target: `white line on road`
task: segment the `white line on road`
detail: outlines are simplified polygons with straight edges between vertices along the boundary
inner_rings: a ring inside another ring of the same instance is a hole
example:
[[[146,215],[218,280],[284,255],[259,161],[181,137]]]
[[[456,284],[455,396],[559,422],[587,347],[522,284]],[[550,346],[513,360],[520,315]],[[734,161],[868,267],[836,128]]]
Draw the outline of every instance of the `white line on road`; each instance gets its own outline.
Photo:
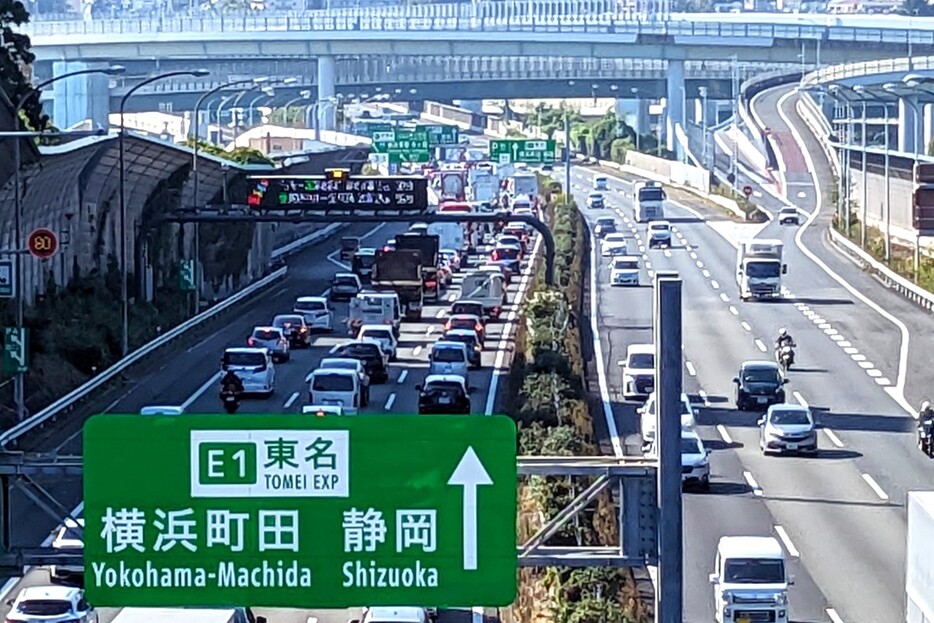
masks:
[[[644,263],[646,269],[651,269],[652,265],[651,261],[647,260]]]
[[[754,478],[751,472],[745,471],[743,473],[744,478],[755,496],[762,496],[763,494],[762,490]]]
[[[705,278],[709,278],[710,277],[710,273],[708,270],[704,269],[702,272],[702,273]]]
[[[297,392],[292,393],[289,397],[284,404],[284,408],[289,409],[299,397],[299,392],[295,391]]]
[[[774,529],[785,546],[790,556],[796,558],[800,557],[800,553],[795,547],[785,529],[781,525],[776,525]]]
[[[792,394],[801,406],[807,408],[809,407],[808,403],[799,391],[793,391]]]
[[[824,611],[826,611],[827,617],[831,619],[832,623],[844,623],[843,620],[833,608],[828,608]]]
[[[886,493],[876,481],[868,474],[864,473],[860,475],[863,479],[880,499],[888,501],[889,497]]]
[[[738,314],[738,311],[736,307],[731,305],[729,308],[730,313],[735,316],[739,315]]]
[[[844,447],[843,441],[830,429],[822,429],[833,444],[838,448]]]
[[[689,361],[685,361],[685,366],[690,376],[696,376],[696,370],[693,363]]]
[[[873,363],[866,361],[861,361],[857,364],[864,369],[870,369],[875,367]]]
[[[705,407],[709,407],[710,403],[709,398],[705,390],[701,389],[697,391],[700,398],[701,398],[703,402]]]
[[[844,347],[844,352],[851,355],[858,353],[858,349],[854,347]]]
[[[831,339],[836,342],[841,342],[845,340],[844,336],[837,334],[835,334],[830,336]]]
[[[866,360],[866,356],[861,354],[852,354],[851,357],[853,360],[858,362],[860,361],[864,361]]]
[[[435,326],[434,325],[430,325],[430,326],[426,328],[426,336],[430,336],[434,331],[435,330]]]
[[[747,331],[751,331],[751,327],[748,322],[744,321],[741,324],[742,328]]]
[[[723,302],[728,302],[729,300],[729,296],[724,293],[720,293],[720,297]]]
[[[422,350],[422,346],[418,344],[413,350],[413,356],[417,356],[416,357],[420,354]]]
[[[447,314],[447,310],[443,309],[439,309],[436,315],[437,318],[441,318],[445,316]]]
[[[220,371],[213,375],[186,400],[180,405],[183,411],[187,411],[190,406],[206,391],[214,384],[218,383],[222,374]]]
[[[880,370],[876,369],[867,369],[866,372],[869,376],[874,378],[878,378],[882,376],[882,372]]]
[[[718,424],[716,428],[724,442],[731,445],[733,441],[727,430],[724,425]]]
[[[663,255],[670,258],[672,255],[671,256],[671,251],[667,249],[666,248],[663,252]]]
[[[407,377],[409,371],[406,369],[400,373],[399,379],[398,377],[397,382],[399,384],[403,384],[405,381]]]
[[[826,328],[828,329],[824,329],[824,333],[829,336],[834,336],[838,335],[838,331],[832,328]]]
[[[715,280],[711,280],[711,286],[715,289],[719,289],[720,287],[719,283]]]
[[[396,394],[392,393],[388,398],[383,408],[387,411],[391,409],[394,403],[396,398]]]
[[[837,344],[842,348],[848,348],[852,346],[852,343],[848,341],[841,341]]]
[[[755,342],[756,347],[762,352],[766,352],[767,348],[763,341],[762,340],[757,338]]]
[[[690,255],[691,258],[697,260],[698,257],[696,253],[692,251],[689,255]]]
[[[702,261],[698,260],[696,263],[697,267],[703,269],[704,267],[704,265]],[[693,253],[692,255],[694,255]]]
[[[819,323],[818,328],[822,330],[826,330],[831,329],[831,325],[829,323],[823,322],[825,323]]]
[[[888,378],[882,377],[878,378],[875,378],[876,383],[881,386],[891,386],[891,382]]]
[[[454,302],[457,298],[457,293],[451,293],[448,297],[448,301],[450,302]]]

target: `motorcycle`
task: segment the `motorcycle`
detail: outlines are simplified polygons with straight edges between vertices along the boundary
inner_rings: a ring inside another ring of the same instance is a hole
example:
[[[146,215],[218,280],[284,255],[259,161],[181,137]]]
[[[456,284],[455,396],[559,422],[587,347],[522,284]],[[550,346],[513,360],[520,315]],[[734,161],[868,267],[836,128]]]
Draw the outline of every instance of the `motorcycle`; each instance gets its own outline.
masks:
[[[787,373],[794,362],[795,355],[793,347],[787,344],[775,349],[776,359]]]
[[[240,397],[237,391],[230,389],[225,389],[221,391],[220,397],[225,410],[229,414],[233,414],[238,410],[240,402]]]
[[[932,434],[932,429],[934,426],[930,421],[925,423],[920,423],[918,427],[918,446],[929,458],[934,456],[934,434]]]

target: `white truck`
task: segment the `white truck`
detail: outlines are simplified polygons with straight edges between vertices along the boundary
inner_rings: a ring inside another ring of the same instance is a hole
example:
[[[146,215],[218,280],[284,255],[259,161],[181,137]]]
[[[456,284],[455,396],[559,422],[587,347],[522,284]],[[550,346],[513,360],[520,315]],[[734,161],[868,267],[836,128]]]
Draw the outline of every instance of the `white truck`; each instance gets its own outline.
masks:
[[[931,623],[934,619],[934,558],[931,554],[931,544],[934,537],[934,491],[913,491],[908,493],[907,548],[906,558],[907,562],[905,587],[907,599],[906,616],[906,623]]]
[[[743,621],[768,621],[776,623],[789,623],[788,590],[795,581],[787,576],[787,563],[783,549],[775,537],[751,536],[720,537],[715,562],[715,570],[708,578],[714,587],[715,619],[718,623],[731,623]]]
[[[737,249],[736,269],[736,279],[742,300],[766,298],[781,298],[782,275],[787,273],[787,265],[783,263],[783,242],[775,239],[748,239],[739,241]]]
[[[470,201],[477,202],[491,202],[498,197],[498,180],[491,172],[482,171],[475,174],[468,189],[468,197]]]
[[[439,246],[442,249],[451,249],[461,251],[466,251],[465,226],[460,223],[455,223],[446,222],[442,223],[431,223],[428,227],[428,235],[438,235],[440,241]]]
[[[641,223],[645,223],[656,220],[660,220],[664,218],[664,204],[666,196],[661,185],[653,181],[633,183],[633,201],[634,215],[637,222]]]

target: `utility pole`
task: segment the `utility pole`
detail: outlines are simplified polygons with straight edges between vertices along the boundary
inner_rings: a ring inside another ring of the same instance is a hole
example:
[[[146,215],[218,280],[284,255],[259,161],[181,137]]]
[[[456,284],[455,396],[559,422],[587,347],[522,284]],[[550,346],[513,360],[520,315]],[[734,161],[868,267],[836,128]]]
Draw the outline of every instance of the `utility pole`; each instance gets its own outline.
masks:
[[[736,187],[738,180],[737,172],[738,168],[738,160],[737,156],[738,142],[737,138],[738,126],[737,122],[739,114],[740,101],[739,84],[739,68],[737,55],[731,56],[731,68],[733,103],[733,111],[731,129],[732,146],[731,155],[730,176],[729,181],[732,187]]]
[[[564,194],[568,203],[572,202],[571,187],[571,128],[570,123],[569,112],[566,108],[564,118],[564,128],[566,145],[565,154],[565,179]]]

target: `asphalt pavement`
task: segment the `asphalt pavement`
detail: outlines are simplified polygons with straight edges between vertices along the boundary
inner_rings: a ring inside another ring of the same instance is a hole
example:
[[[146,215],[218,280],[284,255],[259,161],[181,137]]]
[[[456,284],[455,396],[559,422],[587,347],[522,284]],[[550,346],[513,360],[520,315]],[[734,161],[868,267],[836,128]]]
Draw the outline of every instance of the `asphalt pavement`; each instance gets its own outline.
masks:
[[[298,296],[324,294],[334,273],[348,268],[337,259],[339,235],[290,258],[288,275],[278,286],[255,300],[250,312],[231,320],[229,324],[195,344],[182,344],[157,372],[147,377],[106,411],[112,413],[137,413],[145,405],[183,405],[188,413],[217,413],[222,408],[217,395],[220,357],[226,347],[244,345],[252,327],[270,322],[275,314],[288,312]],[[397,361],[391,363],[388,383],[372,386],[370,404],[362,413],[417,414],[417,393],[415,389],[427,373],[429,348],[441,335],[450,304],[459,296],[459,282],[470,268],[457,273],[438,305],[425,305],[422,322],[403,323]],[[306,376],[333,347],[350,339],[344,324],[348,315],[347,303],[335,303],[334,333],[315,335],[312,348],[293,350],[290,362],[276,365],[277,376],[275,394],[267,399],[244,399],[239,413],[300,413],[307,400]],[[504,321],[488,324],[482,370],[471,371],[469,382],[475,389],[472,397],[473,413],[488,414],[495,410],[499,377],[507,370],[517,298],[524,293],[529,277],[513,279]],[[81,417],[77,413],[57,423],[54,430],[41,436],[42,445],[36,450],[81,453]],[[323,623],[345,623],[355,612],[342,610],[255,610],[256,614],[267,616],[270,623],[296,623],[316,620]],[[32,547],[40,543],[58,523],[24,507],[16,541]],[[379,245],[405,229],[402,225],[385,225],[346,228],[340,235],[363,237],[362,245]],[[58,501],[80,514],[80,480],[48,484]],[[47,569],[29,569],[22,579],[9,581],[3,594],[11,599],[25,586],[48,584]],[[440,623],[462,623],[470,616],[475,621],[484,615],[482,607],[471,610],[443,610]],[[118,609],[101,609],[101,623],[108,623],[117,615]],[[9,606],[2,604],[0,614],[5,615]],[[473,256],[472,265],[483,259]]]
[[[697,409],[700,435],[713,450],[711,493],[684,493],[685,622],[708,621],[713,618],[713,591],[706,578],[712,570],[717,540],[723,535],[772,535],[779,538],[791,559],[796,582],[790,594],[793,621],[873,622],[903,619],[904,602],[905,492],[932,480],[931,464],[914,446],[914,423],[888,394],[882,380],[888,373],[840,345],[860,337],[865,329],[843,335],[843,324],[823,318],[824,309],[838,307],[853,310],[846,318],[855,328],[863,321],[858,302],[844,286],[821,276],[822,270],[803,255],[790,254],[786,301],[743,303],[738,299],[734,277],[735,241],[749,236],[778,237],[794,248],[794,227],[736,224],[717,214],[705,214],[699,202],[681,206],[669,201],[668,214],[676,229],[671,250],[641,251],[645,268],[678,271],[683,278],[685,387]],[[813,457],[762,457],[758,447],[757,414],[736,411],[732,380],[743,360],[772,358],[772,343],[780,325],[788,328],[799,344],[797,365],[789,372],[788,401],[810,404],[822,426],[819,453]],[[604,348],[617,428],[622,436],[639,431],[634,406],[619,402],[620,373],[616,364],[627,344],[646,341],[651,311],[651,288],[614,288],[607,285],[606,267],[601,266],[597,277]],[[645,241],[644,227],[631,223],[630,184],[611,176],[608,210],[583,210],[588,220],[614,213],[622,229],[631,233],[634,243]],[[581,199],[589,192],[592,172],[578,167],[574,173],[574,189]],[[628,438],[627,449],[637,448],[637,438]]]

